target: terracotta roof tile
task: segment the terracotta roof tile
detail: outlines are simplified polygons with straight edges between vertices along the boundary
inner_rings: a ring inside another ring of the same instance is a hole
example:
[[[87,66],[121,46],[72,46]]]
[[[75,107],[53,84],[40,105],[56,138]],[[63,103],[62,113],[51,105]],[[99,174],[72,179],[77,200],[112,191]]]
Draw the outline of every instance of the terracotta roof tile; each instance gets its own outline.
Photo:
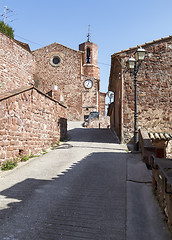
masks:
[[[163,140],[167,141],[172,140],[172,134],[168,133],[158,132],[153,133],[152,132],[148,133],[151,140]]]

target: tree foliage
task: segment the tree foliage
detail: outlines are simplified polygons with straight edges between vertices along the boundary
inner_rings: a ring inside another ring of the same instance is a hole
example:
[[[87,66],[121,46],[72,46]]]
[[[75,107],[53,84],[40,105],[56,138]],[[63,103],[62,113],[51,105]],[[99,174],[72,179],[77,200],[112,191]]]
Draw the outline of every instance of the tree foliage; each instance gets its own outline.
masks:
[[[3,23],[5,22],[1,21],[0,22],[0,31],[6,35],[14,39],[14,30],[9,26]]]

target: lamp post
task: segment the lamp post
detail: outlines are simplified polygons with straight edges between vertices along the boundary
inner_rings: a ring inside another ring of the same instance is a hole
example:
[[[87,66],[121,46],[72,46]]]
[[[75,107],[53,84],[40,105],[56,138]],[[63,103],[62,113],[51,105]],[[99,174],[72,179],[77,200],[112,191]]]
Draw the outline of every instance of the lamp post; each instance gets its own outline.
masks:
[[[127,67],[134,76],[134,105],[135,103],[134,110],[134,150],[137,151],[139,150],[139,145],[138,128],[138,121],[137,104],[137,74],[140,67],[145,57],[145,51],[142,47],[138,48],[135,54],[135,58],[131,57],[127,62]]]

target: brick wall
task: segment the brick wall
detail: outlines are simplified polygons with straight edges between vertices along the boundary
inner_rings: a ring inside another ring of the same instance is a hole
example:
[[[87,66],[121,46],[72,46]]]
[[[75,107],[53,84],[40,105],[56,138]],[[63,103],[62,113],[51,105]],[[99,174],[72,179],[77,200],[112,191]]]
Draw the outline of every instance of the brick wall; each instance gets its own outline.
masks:
[[[57,43],[54,43],[50,45],[37,50],[33,52],[36,62],[36,69],[35,80],[37,84],[38,88],[45,92],[49,92],[52,88],[53,85],[57,85],[62,92],[64,97],[64,101],[68,108],[68,120],[80,120],[82,112],[82,95],[83,83],[81,80],[82,53],[69,48],[64,46]],[[51,57],[56,55],[59,56],[61,60],[60,64],[55,67],[50,62]]]
[[[30,155],[31,153],[35,154],[45,149],[49,148],[53,144],[57,143],[60,139],[65,137],[67,129],[66,112],[66,108],[60,104],[56,101],[45,95],[35,88],[33,87],[25,87],[9,93],[1,94],[0,103],[0,161],[3,162],[3,161],[15,158],[21,153],[23,154]]]
[[[146,51],[146,57],[138,73],[138,126],[145,129],[158,132],[168,132],[172,133],[172,37],[169,37],[149,43],[142,46]],[[137,48],[132,48],[134,49],[123,51],[112,56],[112,62],[109,89],[115,92],[115,101],[116,107],[121,115],[121,122],[123,129],[122,129],[125,141],[129,141],[133,135],[134,121],[134,76],[125,71],[125,65],[130,56],[133,55]],[[119,124],[115,124],[117,128],[120,129]],[[123,65],[123,68],[118,66]],[[119,97],[116,96],[117,94],[121,96]]]
[[[16,89],[22,86],[33,84],[33,76],[35,64],[34,61],[34,56],[27,50],[19,44],[15,40],[11,39],[0,32],[0,93],[2,93],[8,91],[12,89]]]

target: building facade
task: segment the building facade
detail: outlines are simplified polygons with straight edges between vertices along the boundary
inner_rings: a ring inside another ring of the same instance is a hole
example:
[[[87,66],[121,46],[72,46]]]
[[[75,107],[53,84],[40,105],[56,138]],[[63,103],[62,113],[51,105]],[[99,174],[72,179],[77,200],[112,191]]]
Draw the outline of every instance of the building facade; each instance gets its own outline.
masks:
[[[0,34],[0,124],[0,169],[2,164],[8,160],[13,161],[25,155],[37,154],[43,150],[51,147],[51,145],[55,145],[59,140],[65,138],[67,130],[66,107],[56,99],[59,95],[57,90],[53,89],[51,97],[34,87],[35,61],[34,57],[28,45],[12,39],[1,33]]]
[[[42,150],[49,148],[60,140],[65,138],[67,131],[67,120],[84,120],[84,116],[93,111],[99,111],[103,116],[105,113],[105,94],[99,91],[99,69],[97,65],[98,48],[97,45],[88,41],[80,45],[78,51],[69,48],[58,43],[54,43],[32,52],[29,47],[29,45],[10,38],[2,33],[0,33],[0,130],[0,165],[7,160],[13,160],[24,155],[36,154]]]
[[[33,51],[33,55],[35,56],[36,67],[35,68],[35,82],[36,86],[44,92],[47,93],[55,86],[63,93],[61,100],[64,101],[67,106],[67,116],[68,120],[84,120],[84,116],[88,116],[90,112],[95,111],[100,111],[101,107],[101,113],[105,116],[105,111],[102,107],[103,97],[103,93],[100,93],[99,88],[100,77],[99,76],[99,68],[97,64],[98,52],[98,46],[88,40],[88,41],[79,45],[79,50],[77,51],[57,43],[55,43]],[[105,104],[104,107],[105,110]]]
[[[138,73],[137,78],[138,98],[137,96],[138,116],[138,127],[142,129],[144,128],[149,132],[165,132],[172,133],[172,36],[171,36],[157,40],[142,45],[140,46],[146,50],[146,56]],[[114,92],[115,100],[109,107],[109,115],[111,118],[111,128],[115,130],[121,142],[129,142],[133,136],[134,124],[134,76],[126,71],[126,61],[133,55],[139,46],[116,53],[111,56],[111,69],[109,81],[109,91]]]
[[[28,45],[20,42],[13,39],[11,39],[0,32],[0,93],[4,93],[11,90],[19,88],[25,86],[29,86],[34,84],[34,80],[35,62],[33,54],[32,54]]]

